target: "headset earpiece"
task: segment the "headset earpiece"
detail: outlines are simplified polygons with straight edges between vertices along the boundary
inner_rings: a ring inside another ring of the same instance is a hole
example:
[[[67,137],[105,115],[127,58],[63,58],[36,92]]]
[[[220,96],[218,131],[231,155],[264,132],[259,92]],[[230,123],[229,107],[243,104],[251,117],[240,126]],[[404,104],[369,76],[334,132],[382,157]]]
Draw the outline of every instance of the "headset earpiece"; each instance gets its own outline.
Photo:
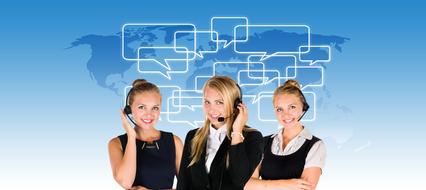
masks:
[[[132,113],[131,108],[129,104],[129,97],[133,90],[133,88],[131,88],[127,94],[126,98],[126,102],[125,102],[126,104],[123,110],[124,110],[125,114],[127,114],[127,115]]]
[[[126,105],[124,108],[125,115],[126,114],[131,114],[132,113],[131,108],[129,105]]]
[[[238,83],[235,83],[238,88],[239,92],[239,97],[235,99],[237,100],[234,101],[234,109],[237,110],[238,110],[238,105],[242,103],[242,92],[241,88]]]

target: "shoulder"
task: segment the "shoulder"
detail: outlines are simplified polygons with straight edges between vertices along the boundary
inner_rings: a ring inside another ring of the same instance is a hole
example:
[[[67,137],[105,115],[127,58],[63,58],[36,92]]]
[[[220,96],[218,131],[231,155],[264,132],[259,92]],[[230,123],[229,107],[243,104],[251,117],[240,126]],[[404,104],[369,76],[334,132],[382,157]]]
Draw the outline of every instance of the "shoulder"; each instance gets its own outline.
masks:
[[[108,147],[109,149],[116,148],[120,148],[121,150],[121,143],[119,137],[115,137],[111,139],[110,140],[108,143]]]
[[[192,140],[199,128],[195,128],[197,129],[193,129],[188,132],[185,139],[185,142]]]
[[[246,126],[246,131],[245,129],[244,134],[245,138],[249,139],[260,140],[258,139],[263,140],[263,137],[261,132],[255,129],[248,126]]]
[[[173,134],[173,139],[176,147],[177,146],[182,146],[182,144],[183,144],[181,139],[177,136]]]

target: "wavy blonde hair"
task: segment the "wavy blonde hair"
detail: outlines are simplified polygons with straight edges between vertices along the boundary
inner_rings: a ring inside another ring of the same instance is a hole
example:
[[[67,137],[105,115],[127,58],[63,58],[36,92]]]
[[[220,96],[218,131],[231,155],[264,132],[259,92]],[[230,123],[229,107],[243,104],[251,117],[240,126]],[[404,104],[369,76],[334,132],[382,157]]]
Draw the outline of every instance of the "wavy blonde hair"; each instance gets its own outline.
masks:
[[[225,76],[214,76],[204,83],[203,91],[204,93],[207,87],[211,89],[216,90],[222,97],[224,101],[225,110],[225,114],[230,116],[225,119],[226,124],[227,128],[227,136],[229,140],[231,138],[232,126],[236,116],[235,114],[232,114],[234,110],[233,109],[234,103],[237,98],[243,98],[239,96],[241,95],[240,88],[238,87],[236,82],[229,77]],[[206,118],[202,127],[198,129],[191,142],[191,161],[188,167],[196,163],[201,159],[201,155],[204,150],[206,145],[209,132],[210,121]],[[242,131],[251,131],[252,129],[245,127]]]

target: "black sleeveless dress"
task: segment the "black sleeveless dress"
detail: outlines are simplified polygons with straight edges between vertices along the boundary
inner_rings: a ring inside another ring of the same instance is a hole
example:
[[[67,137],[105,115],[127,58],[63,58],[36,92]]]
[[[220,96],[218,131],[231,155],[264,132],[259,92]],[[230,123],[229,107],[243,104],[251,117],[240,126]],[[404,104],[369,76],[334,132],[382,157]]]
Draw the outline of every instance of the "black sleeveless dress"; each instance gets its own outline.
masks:
[[[174,139],[173,134],[168,132],[160,131],[161,135],[160,139],[150,144],[147,142],[136,139],[137,159],[137,166],[135,179],[132,186],[143,186],[149,189],[171,189],[173,185],[174,176],[176,175],[176,170],[175,159],[176,155]],[[118,136],[121,142],[123,153],[124,154],[127,143],[127,134],[122,135]]]

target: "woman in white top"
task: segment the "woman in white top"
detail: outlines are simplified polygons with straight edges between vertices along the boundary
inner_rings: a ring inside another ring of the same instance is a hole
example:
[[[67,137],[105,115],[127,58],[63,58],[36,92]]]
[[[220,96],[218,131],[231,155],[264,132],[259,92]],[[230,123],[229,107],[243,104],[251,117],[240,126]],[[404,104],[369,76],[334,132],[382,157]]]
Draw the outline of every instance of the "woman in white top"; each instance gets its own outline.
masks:
[[[311,190],[315,189],[319,180],[325,160],[326,153],[325,146],[322,140],[312,135],[300,122],[300,120],[309,108],[309,107],[297,81],[293,80],[289,80],[284,84],[276,89],[273,96],[273,104],[277,120],[283,127],[275,134],[264,137],[265,146],[263,159],[246,185],[244,190],[281,190]]]

